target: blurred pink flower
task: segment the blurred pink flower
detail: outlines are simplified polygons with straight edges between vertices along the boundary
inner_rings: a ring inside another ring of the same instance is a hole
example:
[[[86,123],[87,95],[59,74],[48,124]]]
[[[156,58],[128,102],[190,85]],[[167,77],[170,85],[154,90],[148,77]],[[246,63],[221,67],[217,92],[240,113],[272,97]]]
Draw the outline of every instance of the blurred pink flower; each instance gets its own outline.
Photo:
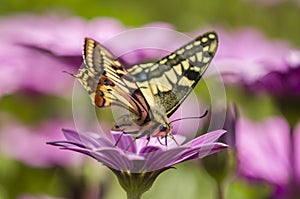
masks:
[[[263,92],[269,93],[279,97],[286,96],[300,96],[300,82],[298,77],[300,73],[300,53],[296,50],[292,49],[286,42],[277,40],[269,40],[256,30],[248,28],[250,29],[242,29],[234,33],[229,33],[222,30],[218,31],[220,39],[220,45],[218,53],[216,54],[215,63],[224,78],[225,83],[230,84],[235,84],[244,86],[250,90],[258,93]]]
[[[60,130],[61,126],[67,126],[71,128],[75,126],[68,122],[56,121],[48,121],[43,124],[41,124],[35,127],[29,127],[16,123],[12,124],[12,123],[3,125],[0,130],[1,130],[0,139],[0,148],[3,153],[24,163],[36,167],[49,167],[57,165],[62,166],[75,166],[81,164],[83,158],[76,154],[68,153],[63,154],[57,149],[52,149],[45,143],[50,139],[62,139],[62,135],[55,133]]]
[[[265,92],[273,95],[274,96],[281,98],[290,98],[294,97],[299,98],[300,96],[300,55],[299,51],[290,51],[290,54],[286,57],[286,61],[285,65],[289,68],[286,70],[279,71],[275,70],[276,71],[271,71],[253,84],[252,85],[248,85],[251,90],[257,92]]]
[[[0,31],[2,36],[1,40],[5,41],[10,44],[18,44],[37,47],[38,48],[47,50],[58,56],[76,56],[81,55],[82,42],[85,37],[91,37],[101,41],[108,39],[125,30],[125,27],[116,20],[108,18],[96,18],[93,20],[88,21],[82,18],[69,16],[70,17],[65,17],[58,15],[36,15],[25,14],[21,15],[14,15],[7,17],[2,17],[0,20],[1,24]]]
[[[11,94],[18,91],[22,90],[22,91],[26,90],[58,95],[65,96],[65,94],[70,94],[71,87],[74,81],[66,76],[67,75],[61,72],[64,70],[68,70],[67,65],[63,63],[59,60],[50,56],[49,54],[42,53],[33,49],[25,48],[27,47],[11,46],[7,45],[6,47],[3,46],[1,47],[6,49],[1,52],[3,52],[0,57],[1,65],[1,71],[0,76],[1,80],[0,89],[0,96]]]
[[[228,78],[232,77],[234,82],[240,81],[244,81],[247,83],[251,83],[255,81],[261,77],[267,74],[272,70],[284,71],[288,68],[285,63],[285,58],[289,51],[289,48],[287,44],[281,41],[268,41],[258,30],[247,28],[241,29],[235,32],[227,32],[220,29],[216,31],[219,33],[220,43],[219,49],[215,58],[215,62],[219,70],[223,73],[229,77],[224,80],[231,80]]]
[[[102,43],[114,37],[127,30],[119,21],[108,18],[97,18],[88,21],[79,17],[65,17],[57,15],[36,15],[24,14],[22,15],[14,15],[0,18],[0,39],[1,45],[0,49],[2,53],[0,56],[1,66],[1,70],[0,77],[1,81],[0,88],[0,96],[13,93],[19,90],[27,89],[50,94],[59,95],[70,94],[70,89],[73,84],[74,80],[61,71],[67,70],[74,73],[80,66],[82,62],[81,54],[82,50],[82,44],[85,37],[90,37]],[[121,40],[116,43],[108,42],[108,44],[115,44],[106,46],[113,51],[117,49],[120,52],[127,52],[127,55],[119,54],[127,64],[135,64],[163,53],[156,49],[143,49],[136,45],[149,39],[154,45],[164,43],[162,46],[172,43],[172,39],[159,34],[151,35],[147,38],[140,34],[138,39],[119,37]],[[169,29],[173,27],[168,24],[159,22],[145,25],[144,28],[149,30],[154,27],[160,29]],[[133,49],[137,49],[132,52],[128,51]]]
[[[295,196],[295,194],[299,194],[300,182],[300,149],[299,145],[300,141],[300,124],[296,127],[292,133],[289,125],[285,119],[278,117],[272,117],[260,122],[254,122],[248,119],[239,119],[237,125],[237,149],[239,168],[239,173],[247,178],[259,180],[270,183],[270,184],[274,185],[274,198],[291,198]]]
[[[86,36],[93,36],[99,38],[108,38],[125,29],[117,21],[110,19],[98,19],[88,22],[80,18],[72,17],[67,18],[53,15],[42,16],[25,14],[0,18],[1,27],[0,28],[0,35],[1,49],[2,53],[0,57],[1,65],[1,70],[0,77],[1,81],[0,90],[0,96],[22,90],[27,89],[45,93],[59,95],[70,94],[71,88],[73,84],[74,80],[61,72],[65,70],[71,71],[73,66],[75,71],[81,64],[81,51],[83,38]]]

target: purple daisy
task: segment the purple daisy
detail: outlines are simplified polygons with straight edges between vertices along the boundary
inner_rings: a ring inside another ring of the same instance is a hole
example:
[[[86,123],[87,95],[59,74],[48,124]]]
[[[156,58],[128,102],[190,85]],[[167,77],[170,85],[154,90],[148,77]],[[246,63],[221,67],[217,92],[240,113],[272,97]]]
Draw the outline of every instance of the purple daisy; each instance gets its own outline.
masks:
[[[175,135],[174,136],[176,140],[180,145],[179,146],[170,138],[163,138],[167,140],[167,144],[165,147],[157,138],[153,137],[148,141],[145,137],[135,140],[134,140],[131,135],[122,134],[121,132],[112,132],[112,138],[109,139],[92,134],[81,134],[71,130],[63,130],[64,135],[67,140],[61,141],[48,142],[48,144],[61,147],[62,149],[74,151],[85,154],[97,160],[109,168],[115,173],[119,180],[120,184],[129,195],[142,195],[145,191],[149,190],[157,176],[164,171],[171,168],[176,164],[193,159],[202,158],[206,156],[217,152],[227,148],[226,144],[215,142],[219,137],[225,133],[224,129],[205,134],[190,141],[184,143],[185,138],[183,136]],[[114,146],[116,142],[118,146]]]
[[[107,166],[113,169],[122,171],[135,173],[148,172],[170,167],[178,163],[191,159],[201,158],[224,149],[228,146],[222,143],[215,142],[219,137],[225,133],[224,129],[205,134],[186,143],[182,144],[184,141],[184,136],[174,135],[177,142],[183,145],[177,146],[176,144],[171,138],[167,138],[167,146],[162,145],[162,142],[155,138],[151,138],[149,142],[145,137],[134,140],[131,135],[123,134],[122,136],[121,132],[112,132],[113,141],[102,137],[86,134],[80,134],[71,130],[63,130],[64,135],[67,140],[65,141],[60,141],[50,142],[47,144],[63,147],[61,148],[82,153],[90,156]],[[121,137],[116,147],[115,144],[121,135]]]

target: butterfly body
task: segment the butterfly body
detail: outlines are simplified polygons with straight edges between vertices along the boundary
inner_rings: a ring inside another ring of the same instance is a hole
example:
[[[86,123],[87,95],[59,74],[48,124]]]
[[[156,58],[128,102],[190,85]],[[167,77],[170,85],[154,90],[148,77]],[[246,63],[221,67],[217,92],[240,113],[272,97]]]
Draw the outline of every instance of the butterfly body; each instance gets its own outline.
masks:
[[[170,134],[172,129],[168,119],[184,100],[192,90],[200,79],[209,65],[217,49],[218,43],[218,39],[215,32],[209,32],[200,36],[168,55],[154,63],[139,64],[134,66],[127,70],[113,54],[103,46],[92,39],[86,38],[83,51],[83,56],[85,67],[79,69],[79,73],[75,75],[83,86],[87,91],[94,104],[99,107],[105,107],[114,106],[121,109],[121,113],[116,119],[113,130],[121,130],[125,133],[134,135],[137,138],[145,136],[150,137],[166,136]]]

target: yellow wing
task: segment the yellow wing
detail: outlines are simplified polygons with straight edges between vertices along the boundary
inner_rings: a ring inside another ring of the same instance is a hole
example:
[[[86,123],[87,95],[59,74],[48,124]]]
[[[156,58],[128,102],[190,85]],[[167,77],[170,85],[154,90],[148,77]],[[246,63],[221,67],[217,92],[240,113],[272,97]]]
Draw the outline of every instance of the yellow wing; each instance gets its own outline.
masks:
[[[168,55],[154,63],[136,65],[129,69],[128,71],[134,78],[145,97],[150,107],[156,104],[163,106],[168,117],[177,109],[196,85],[203,75],[213,58],[217,50],[218,44],[218,35],[214,32],[207,32]]]

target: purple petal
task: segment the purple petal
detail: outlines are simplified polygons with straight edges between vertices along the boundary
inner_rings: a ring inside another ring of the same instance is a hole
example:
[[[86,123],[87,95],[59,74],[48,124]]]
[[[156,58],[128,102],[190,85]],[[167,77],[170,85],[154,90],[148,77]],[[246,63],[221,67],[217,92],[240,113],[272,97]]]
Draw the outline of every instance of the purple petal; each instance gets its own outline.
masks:
[[[99,150],[98,151],[94,151],[87,149],[85,149],[68,147],[66,148],[62,148],[66,150],[71,150],[77,152],[90,156],[95,159],[107,166],[118,170],[126,169],[130,168],[131,162],[125,157],[127,156],[122,155],[121,152],[116,149],[112,148],[108,148]]]
[[[81,143],[81,144],[86,146],[87,147],[96,148],[108,146],[112,147],[113,145],[107,140],[103,138],[92,138],[94,137],[87,135],[89,134],[80,134],[74,131],[70,130],[63,129],[64,136],[65,136],[67,140],[69,140],[73,142]]]
[[[113,148],[105,148],[107,149],[96,150],[98,151],[94,154],[98,157],[97,159],[104,164],[108,166],[108,165],[112,165],[113,167],[111,168],[115,169],[127,171],[127,170],[131,170],[133,167],[133,162],[129,160],[127,155],[122,152],[121,150]]]
[[[81,144],[81,143],[66,141],[51,141],[53,142],[49,141],[51,142],[46,142],[47,144],[55,146],[64,147],[66,148],[74,146],[82,148],[87,148],[86,145]]]
[[[71,130],[66,129],[62,129],[64,135],[67,140],[74,142],[81,142],[81,139],[78,133],[78,132]]]
[[[206,156],[210,155],[225,149],[228,148],[228,145],[221,143],[211,143],[209,144],[205,144],[199,147],[188,149],[186,150],[182,153],[180,155],[176,161],[173,163],[176,164],[185,161],[193,159],[202,158]]]
[[[255,122],[245,119],[238,120],[237,125],[237,146],[239,165],[239,170],[242,175],[253,178],[260,179],[276,184],[286,184],[289,179],[289,172],[291,169],[289,157],[290,151],[290,129],[288,123],[284,119],[275,117],[273,118],[269,118],[261,122]]]
[[[73,151],[87,155],[93,158],[98,160],[95,156],[94,158],[94,153],[89,149],[84,148],[80,148],[69,146],[67,146],[60,149]]]
[[[228,148],[228,145],[227,145],[223,143],[212,143],[214,144],[209,144],[200,148],[198,156],[198,158],[202,158],[208,155],[210,155],[218,152]],[[214,146],[211,146],[212,145]]]
[[[154,152],[157,151],[162,151],[162,149],[158,147],[154,146],[145,146],[147,147],[143,147],[139,152],[140,156],[141,155]]]
[[[136,140],[134,140],[132,136],[127,134],[121,133],[112,133],[113,138],[115,141],[115,143],[118,142],[117,145],[117,147],[121,149],[129,152],[136,153],[137,149],[136,148]]]
[[[179,147],[178,148],[174,148],[166,151],[157,151],[150,153],[149,152],[146,156],[145,168],[147,171],[151,171],[156,170],[169,166],[173,165],[173,162],[177,159],[181,152],[185,150],[187,148]]]
[[[184,146],[195,147],[203,144],[210,143],[214,142],[215,141],[222,135],[227,131],[224,130],[218,130],[208,133],[202,135],[192,140],[184,145]]]

